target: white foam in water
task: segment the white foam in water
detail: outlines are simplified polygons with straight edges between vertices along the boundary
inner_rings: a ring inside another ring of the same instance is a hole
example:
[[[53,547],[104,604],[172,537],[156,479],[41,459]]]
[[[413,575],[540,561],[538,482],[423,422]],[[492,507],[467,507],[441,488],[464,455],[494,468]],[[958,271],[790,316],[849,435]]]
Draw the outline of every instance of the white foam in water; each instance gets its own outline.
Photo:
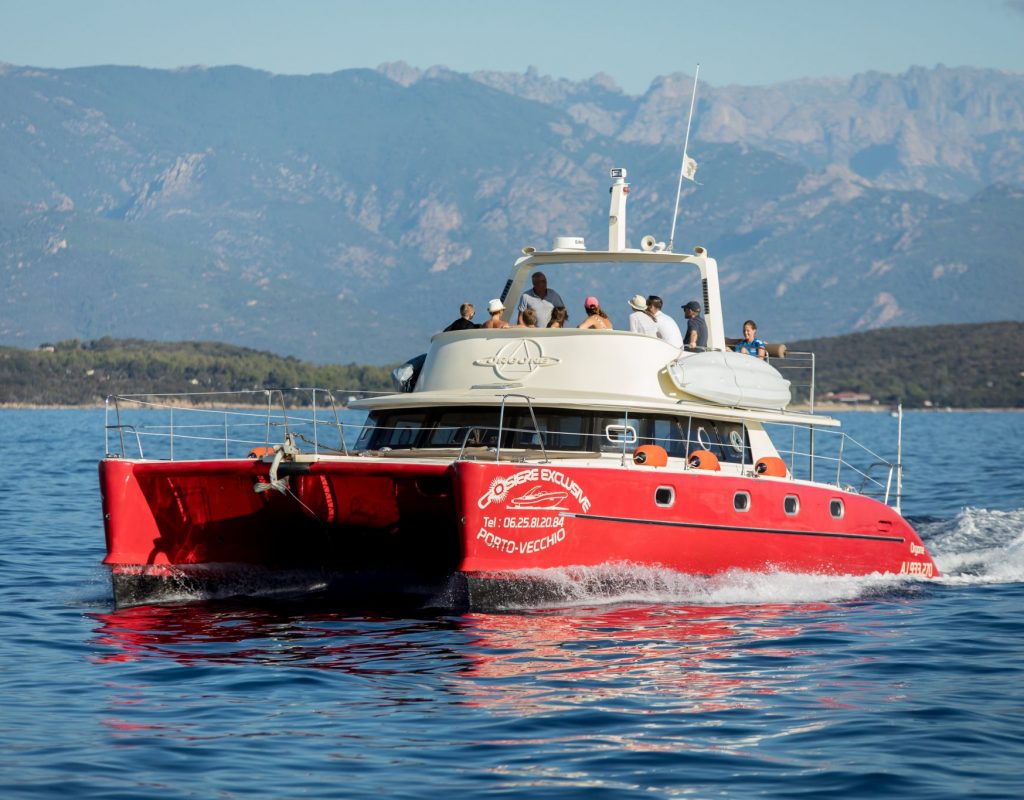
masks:
[[[967,507],[952,520],[920,525],[919,531],[933,555],[944,580],[951,583],[1008,583],[1024,581],[1024,509],[997,511]]]
[[[560,606],[615,602],[717,605],[828,602],[848,600],[893,589],[923,580],[917,577],[874,574],[866,576],[837,576],[781,572],[768,573],[733,570],[714,576],[687,575],[670,570],[625,564],[610,566],[538,570],[531,572],[531,577],[552,588]]]
[[[837,602],[919,587],[932,582],[923,577],[874,574],[863,576],[837,576],[782,572],[752,572],[733,570],[714,576],[693,576],[667,570],[626,564],[603,567],[537,570],[531,576],[552,588],[560,606],[615,602],[681,603],[708,605]],[[1024,582],[1024,509],[1005,511],[965,508],[954,519],[920,524],[917,528],[941,572],[940,583],[955,584],[980,583],[984,584]]]

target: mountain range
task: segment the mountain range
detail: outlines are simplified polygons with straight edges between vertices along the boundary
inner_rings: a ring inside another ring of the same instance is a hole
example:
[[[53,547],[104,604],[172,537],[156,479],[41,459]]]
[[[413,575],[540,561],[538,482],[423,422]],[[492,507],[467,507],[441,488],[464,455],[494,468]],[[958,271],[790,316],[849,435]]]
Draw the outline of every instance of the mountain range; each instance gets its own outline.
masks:
[[[524,244],[547,250],[557,235],[583,236],[594,250],[606,246],[608,168],[629,168],[631,247],[645,234],[668,240],[693,77],[681,74],[659,77],[641,97],[625,94],[605,75],[578,83],[528,72],[460,74],[440,67],[422,71],[401,63],[325,75],[283,76],[240,67],[157,70],[105,66],[61,71],[0,64],[0,343],[24,347],[71,338],[134,337],[162,340],[218,340],[322,362],[389,362],[423,352],[430,335],[457,317],[460,302],[475,302],[481,322],[487,300],[499,295],[512,262]],[[734,336],[751,316],[769,341],[816,337],[884,327],[1023,319],[1024,185],[1024,75],[982,69],[940,68],[753,87],[699,85],[688,151],[699,163],[696,183],[685,182],[675,249],[704,245],[719,262],[727,324]],[[614,321],[624,325],[631,294],[660,294],[671,312],[700,293],[695,273],[638,275],[610,270],[588,276],[568,270],[548,275],[579,322],[583,296],[597,293]]]

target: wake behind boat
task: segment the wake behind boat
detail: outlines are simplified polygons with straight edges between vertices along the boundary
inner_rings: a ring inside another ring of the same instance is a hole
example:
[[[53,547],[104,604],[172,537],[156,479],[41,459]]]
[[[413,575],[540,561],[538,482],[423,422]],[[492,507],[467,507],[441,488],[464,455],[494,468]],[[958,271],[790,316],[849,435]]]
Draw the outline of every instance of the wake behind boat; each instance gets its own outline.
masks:
[[[855,575],[886,573],[932,577],[939,573],[921,540],[899,512],[900,467],[856,445],[830,417],[790,410],[791,384],[773,363],[727,349],[716,263],[703,248],[680,254],[646,236],[640,250],[626,247],[626,170],[613,170],[608,249],[588,251],[582,239],[561,236],[549,251],[524,248],[501,293],[507,320],[531,273],[570,265],[587,272],[612,266],[677,268],[699,273],[708,338],[707,352],[684,352],[660,339],[620,330],[508,328],[460,330],[436,334],[425,357],[406,366],[400,391],[351,403],[369,414],[357,437],[347,438],[332,392],[312,390],[313,411],[268,407],[265,417],[246,411],[243,423],[263,436],[239,435],[226,421],[213,423],[214,435],[183,427],[184,408],[170,409],[170,421],[156,421],[151,399],[137,418],[128,411],[139,398],[110,398],[107,454],[99,466],[109,564],[118,606],[196,597],[317,589],[356,599],[448,609],[489,609],[521,602],[525,591],[544,601],[559,599],[552,587],[580,570],[640,567],[711,576],[731,569]],[[217,446],[217,456],[181,458],[184,444],[200,440]],[[153,458],[153,435],[170,443],[169,452]]]

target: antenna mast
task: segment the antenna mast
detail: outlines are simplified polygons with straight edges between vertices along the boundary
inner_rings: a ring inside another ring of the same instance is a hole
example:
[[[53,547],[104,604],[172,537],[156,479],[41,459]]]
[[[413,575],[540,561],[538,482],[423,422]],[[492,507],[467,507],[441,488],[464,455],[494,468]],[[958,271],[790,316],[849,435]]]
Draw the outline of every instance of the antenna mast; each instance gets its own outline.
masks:
[[[673,252],[674,237],[681,194],[681,188],[686,168],[688,142],[690,131],[695,100],[700,64],[698,63],[696,67],[693,87],[684,143],[682,160],[677,188],[677,193],[669,241],[667,249],[669,252]]]

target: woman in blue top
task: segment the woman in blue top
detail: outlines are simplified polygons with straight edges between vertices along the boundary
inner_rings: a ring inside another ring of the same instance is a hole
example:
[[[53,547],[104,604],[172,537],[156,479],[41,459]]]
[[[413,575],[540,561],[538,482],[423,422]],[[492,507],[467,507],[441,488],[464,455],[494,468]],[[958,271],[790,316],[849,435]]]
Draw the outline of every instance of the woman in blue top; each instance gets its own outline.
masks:
[[[766,347],[766,343],[762,340],[756,337],[757,329],[756,323],[752,320],[746,320],[743,326],[743,340],[736,344],[734,348],[737,353],[744,353],[764,359],[767,354]]]

